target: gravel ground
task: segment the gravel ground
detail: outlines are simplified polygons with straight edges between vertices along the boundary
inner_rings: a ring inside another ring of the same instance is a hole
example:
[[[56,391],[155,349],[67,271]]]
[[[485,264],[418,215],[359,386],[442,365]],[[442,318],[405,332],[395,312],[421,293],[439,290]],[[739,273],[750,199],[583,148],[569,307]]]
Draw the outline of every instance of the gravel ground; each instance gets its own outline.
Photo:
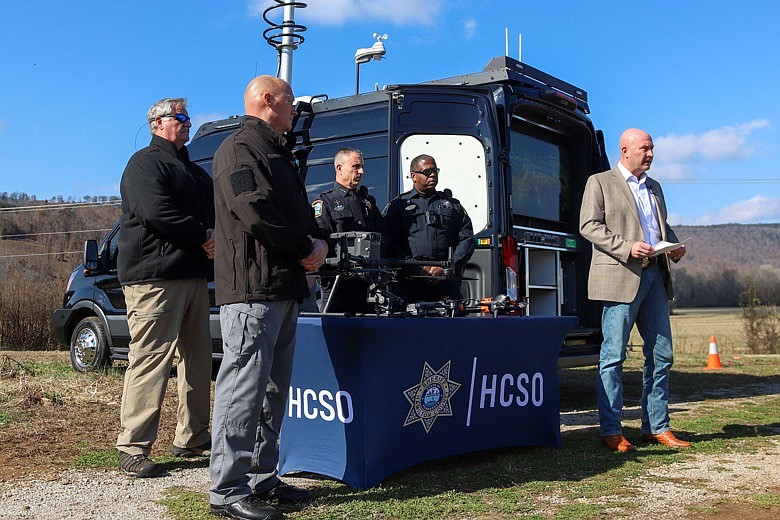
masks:
[[[208,468],[193,468],[172,472],[168,477],[149,479],[133,479],[120,474],[116,471],[80,470],[69,470],[46,479],[26,481],[13,481],[0,484],[0,502],[2,506],[0,518],[17,519],[69,519],[76,520],[101,518],[112,519],[141,519],[166,518],[166,509],[155,502],[162,498],[166,489],[178,486],[204,492],[208,490]]]
[[[133,520],[167,518],[166,509],[155,502],[163,498],[166,489],[180,487],[204,493],[208,490],[208,469],[204,467],[173,470],[167,477],[151,479],[132,479],[111,470],[68,470],[46,478],[14,480],[0,483],[0,519],[65,519],[72,520],[104,518]],[[725,498],[738,499],[752,493],[778,492],[780,488],[780,431],[776,437],[770,439],[772,447],[757,453],[743,453],[724,455],[700,454],[684,462],[649,469],[649,476],[626,483],[634,490],[638,508],[632,512],[632,518],[675,519],[689,516],[691,504],[705,508]],[[595,411],[580,411],[575,414],[562,414],[562,432],[586,428],[596,428],[597,418]],[[552,504],[571,503],[567,496],[538,497]],[[674,407],[686,409],[695,407],[697,403],[676,403]],[[286,479],[298,485],[307,486],[307,479]],[[620,517],[626,513],[614,511]],[[757,517],[748,515],[743,520]]]
[[[0,483],[0,519],[73,520],[92,520],[96,519],[131,520],[171,518],[164,507],[156,503],[164,497],[165,491],[171,488],[184,488],[195,492],[208,493],[209,479],[207,463],[204,459],[204,467],[173,470],[165,476],[158,478],[139,479],[131,478],[112,470],[68,470],[47,478],[28,480],[19,480]],[[284,477],[285,482],[306,487],[308,479]]]

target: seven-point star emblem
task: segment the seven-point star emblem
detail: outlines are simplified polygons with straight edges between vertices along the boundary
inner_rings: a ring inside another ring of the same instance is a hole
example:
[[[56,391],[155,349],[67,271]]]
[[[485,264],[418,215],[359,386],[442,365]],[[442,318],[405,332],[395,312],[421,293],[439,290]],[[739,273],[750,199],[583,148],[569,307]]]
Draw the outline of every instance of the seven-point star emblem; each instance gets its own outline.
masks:
[[[429,364],[425,362],[420,383],[403,392],[411,407],[403,426],[407,426],[419,421],[423,424],[424,428],[427,434],[438,416],[453,416],[450,399],[460,387],[460,384],[449,379],[451,361],[449,361],[439,370],[435,372]]]

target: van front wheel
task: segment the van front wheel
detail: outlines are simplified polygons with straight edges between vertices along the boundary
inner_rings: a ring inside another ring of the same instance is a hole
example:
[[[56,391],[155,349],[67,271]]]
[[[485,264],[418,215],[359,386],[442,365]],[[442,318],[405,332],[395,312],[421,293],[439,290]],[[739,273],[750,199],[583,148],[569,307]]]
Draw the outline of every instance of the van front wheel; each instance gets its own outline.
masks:
[[[103,324],[97,317],[91,316],[81,320],[76,327],[71,337],[70,346],[70,357],[73,368],[79,372],[88,372],[103,369],[109,364],[109,349]]]

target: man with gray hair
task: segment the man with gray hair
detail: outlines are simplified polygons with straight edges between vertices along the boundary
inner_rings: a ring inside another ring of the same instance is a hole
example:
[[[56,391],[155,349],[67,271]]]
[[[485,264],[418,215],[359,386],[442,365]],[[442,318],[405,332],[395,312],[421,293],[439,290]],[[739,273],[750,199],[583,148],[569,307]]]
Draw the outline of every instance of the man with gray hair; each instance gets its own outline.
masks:
[[[160,467],[148,458],[157,435],[161,408],[174,354],[178,354],[177,372],[178,394],[177,425],[171,453],[185,458],[208,454],[210,449],[209,416],[209,400],[212,350],[209,327],[209,303],[207,281],[213,276],[214,226],[213,185],[208,174],[190,160],[184,144],[188,141],[191,124],[184,98],[166,98],[155,103],[148,112],[147,117],[152,138],[149,146],[135,153],[128,162],[120,182],[121,206],[117,273],[125,297],[128,325],[131,338],[120,413],[122,430],[117,439],[119,469],[134,477],[151,477],[160,474]]]

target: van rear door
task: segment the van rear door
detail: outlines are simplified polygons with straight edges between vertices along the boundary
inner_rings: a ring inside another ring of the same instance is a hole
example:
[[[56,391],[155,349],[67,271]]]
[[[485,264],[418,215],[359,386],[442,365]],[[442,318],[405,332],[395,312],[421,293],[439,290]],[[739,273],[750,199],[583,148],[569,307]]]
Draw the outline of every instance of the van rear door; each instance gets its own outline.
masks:
[[[467,267],[465,274],[464,295],[473,298],[491,297],[496,290],[499,253],[497,237],[504,232],[503,226],[501,197],[498,129],[492,97],[488,88],[467,89],[426,85],[422,86],[397,86],[388,88],[390,99],[389,178],[391,193],[397,195],[413,188],[409,172],[411,160],[419,154],[431,154],[440,170],[438,190],[449,188],[466,209],[472,220],[478,246]]]

